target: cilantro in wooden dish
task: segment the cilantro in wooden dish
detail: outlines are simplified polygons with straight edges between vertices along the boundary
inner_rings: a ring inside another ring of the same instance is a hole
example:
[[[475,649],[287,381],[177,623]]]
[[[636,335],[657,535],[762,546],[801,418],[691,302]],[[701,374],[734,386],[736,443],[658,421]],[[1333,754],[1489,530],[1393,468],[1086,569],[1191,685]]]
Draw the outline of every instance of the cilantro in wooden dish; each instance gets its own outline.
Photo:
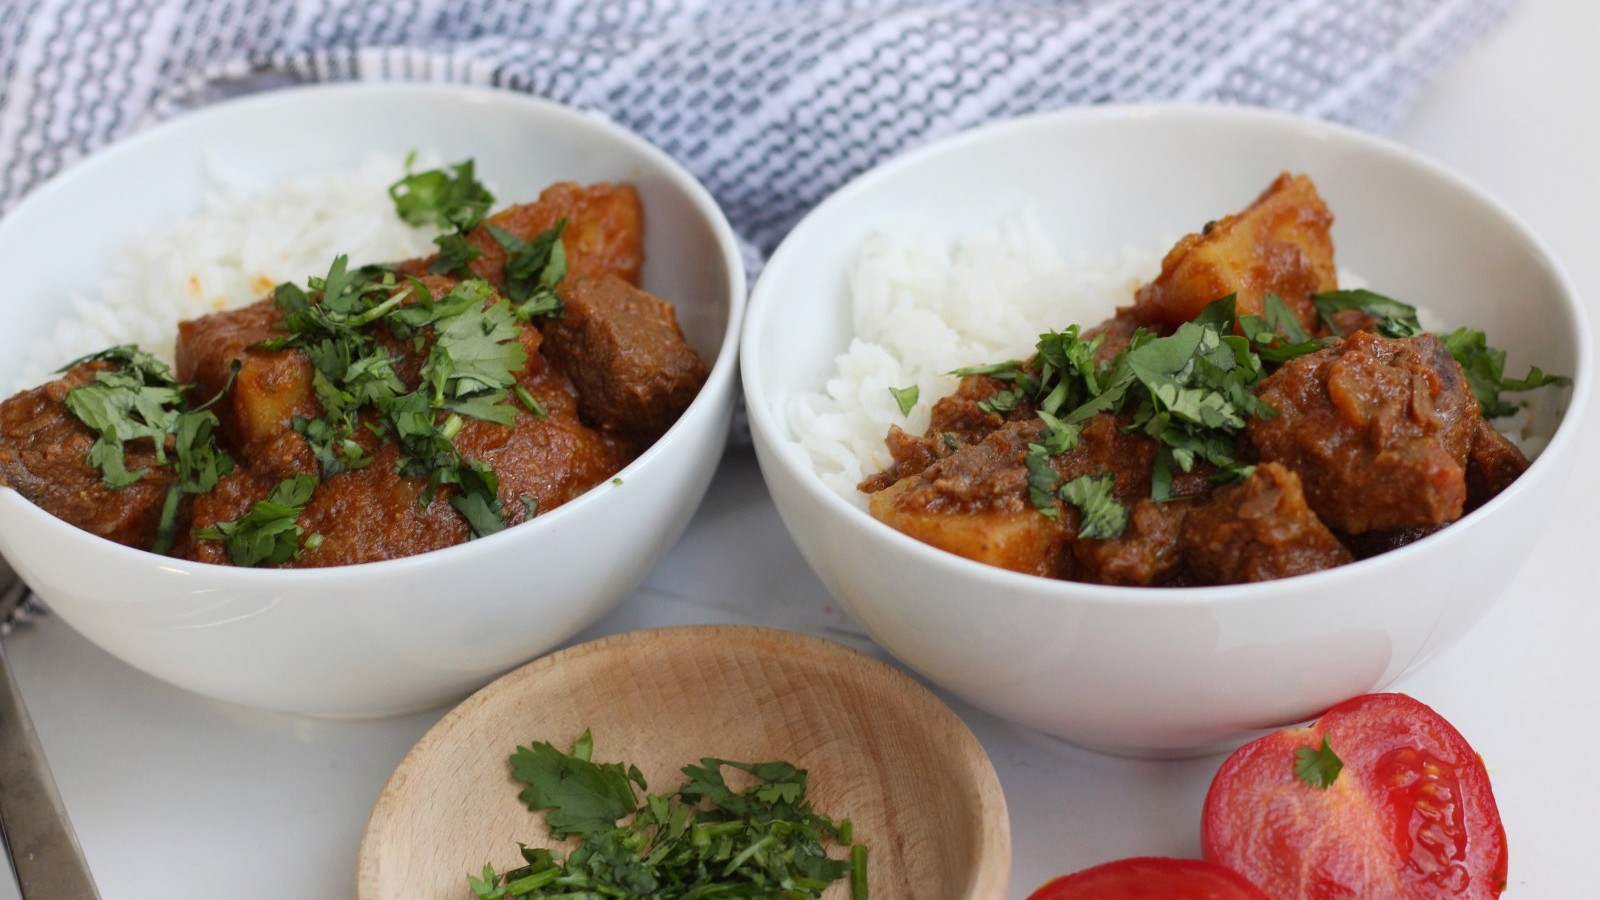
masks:
[[[518,748],[509,760],[513,777],[525,786],[518,796],[532,811],[543,811],[552,839],[578,838],[576,846],[566,853],[522,845],[523,866],[498,873],[490,865],[466,878],[477,900],[517,900],[550,897],[659,898],[663,900],[708,900],[712,898],[767,898],[789,900],[819,897],[829,885],[848,877],[855,900],[867,898],[867,847],[854,841],[852,823],[815,812],[806,797],[807,773],[787,762],[742,763],[707,757],[681,769],[687,779],[671,794],[649,794],[644,776],[632,765],[593,762],[593,738],[586,730],[568,755],[545,741]],[[848,848],[848,859],[830,857],[829,847]],[[749,782],[742,788],[730,785],[729,779]]]

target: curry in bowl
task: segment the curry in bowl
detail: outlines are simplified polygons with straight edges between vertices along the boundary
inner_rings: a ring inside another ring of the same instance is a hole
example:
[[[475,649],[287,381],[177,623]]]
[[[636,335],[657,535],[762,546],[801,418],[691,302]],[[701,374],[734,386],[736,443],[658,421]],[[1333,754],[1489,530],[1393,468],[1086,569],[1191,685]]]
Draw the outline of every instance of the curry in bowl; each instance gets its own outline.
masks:
[[[1330,230],[1333,217],[1309,177],[1283,174],[1243,211],[1208,223],[1168,251],[1157,275],[1103,323],[1041,334],[1032,358],[964,368],[956,391],[933,402],[922,434],[891,426],[886,440],[892,463],[858,483],[872,516],[925,543],[980,562],[1035,575],[1102,584],[1165,587],[1258,582],[1331,568],[1408,544],[1453,522],[1497,495],[1529,467],[1528,457],[1489,421],[1518,409],[1502,392],[1566,383],[1535,368],[1522,378],[1506,378],[1503,355],[1470,327],[1439,334],[1425,331],[1414,308],[1368,290],[1340,290]]]
[[[125,545],[208,563],[312,567],[370,562],[426,552],[514,526],[606,482],[670,428],[704,384],[708,369],[680,331],[672,304],[640,289],[644,217],[634,188],[624,184],[553,184],[535,201],[486,215],[492,198],[467,164],[409,175],[391,188],[397,212],[409,222],[441,226],[439,253],[391,265],[351,267],[343,256],[305,288],[285,283],[254,304],[181,322],[173,368],[133,346],[119,346],[70,364],[61,377],[0,404],[0,481],[70,524]]]

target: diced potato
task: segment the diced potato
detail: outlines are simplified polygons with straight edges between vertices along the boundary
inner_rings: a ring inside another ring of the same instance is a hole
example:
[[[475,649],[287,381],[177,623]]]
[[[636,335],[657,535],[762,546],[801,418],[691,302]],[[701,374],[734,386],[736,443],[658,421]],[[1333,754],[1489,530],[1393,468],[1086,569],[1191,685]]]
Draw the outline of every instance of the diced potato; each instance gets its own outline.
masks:
[[[1165,256],[1159,276],[1139,290],[1132,312],[1137,321],[1168,333],[1200,313],[1209,303],[1235,293],[1239,314],[1262,314],[1266,293],[1279,294],[1307,330],[1316,330],[1317,320],[1309,295],[1338,288],[1330,230],[1333,218],[1308,176],[1283,173],[1245,210],[1210,223],[1199,233],[1186,235]]]
[[[219,433],[232,451],[245,454],[270,442],[290,428],[293,416],[316,417],[322,411],[313,389],[314,368],[304,354],[291,350],[271,351],[251,348],[266,338],[283,336],[273,328],[280,314],[271,298],[239,309],[210,315],[180,323],[176,349],[176,376],[181,382],[192,383],[196,402],[206,402],[227,385],[231,364],[236,358],[242,364],[232,387],[214,408],[220,420]]]

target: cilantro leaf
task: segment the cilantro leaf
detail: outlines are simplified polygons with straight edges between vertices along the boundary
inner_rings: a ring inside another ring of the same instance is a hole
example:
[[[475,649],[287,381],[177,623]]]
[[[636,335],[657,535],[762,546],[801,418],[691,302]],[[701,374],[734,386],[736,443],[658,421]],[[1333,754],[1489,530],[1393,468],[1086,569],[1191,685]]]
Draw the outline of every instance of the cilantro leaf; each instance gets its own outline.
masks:
[[[513,777],[526,786],[518,795],[531,811],[545,810],[552,837],[562,839],[572,835],[586,835],[605,828],[614,828],[617,821],[635,812],[638,802],[629,773],[617,763],[597,764],[584,756],[564,754],[547,742],[536,742],[526,747],[519,746],[510,758]],[[636,783],[645,788],[642,777]]]
[[[919,398],[920,390],[917,384],[902,388],[891,387],[887,389],[895,399],[902,417],[908,415],[915,406]]]
[[[1411,337],[1422,333],[1423,329],[1417,317],[1416,308],[1404,303],[1366,289],[1350,289],[1310,295],[1312,302],[1324,324],[1331,330],[1337,331],[1334,320],[1335,313],[1349,309],[1359,310],[1375,320],[1375,330],[1382,336],[1393,338]]]
[[[493,195],[475,177],[473,159],[449,166],[454,175],[440,168],[419,173],[409,173],[391,185],[388,190],[400,219],[414,226],[433,224],[460,232],[471,230],[481,222],[494,200]]]
[[[164,499],[151,552],[167,554],[176,538],[178,508],[183,494],[210,492],[235,463],[215,442],[216,415],[207,409],[230,389],[239,364],[233,364],[228,380],[213,398],[197,409],[189,409],[183,386],[178,384],[165,364],[130,344],[87,356],[68,364],[67,368],[95,360],[109,361],[119,367],[96,372],[93,382],[73,388],[63,400],[68,410],[98,435],[85,460],[101,472],[104,485],[115,489],[140,481],[148,469],[127,470],[124,445],[130,440],[149,438],[158,464],[168,464],[167,446],[170,439],[176,477]]]
[[[1296,750],[1294,771],[1296,776],[1303,784],[1316,789],[1325,789],[1332,785],[1342,770],[1343,762],[1333,751],[1326,735],[1324,735],[1321,747],[1303,746]]]
[[[1505,351],[1488,345],[1485,332],[1463,327],[1438,336],[1460,364],[1485,418],[1497,418],[1514,413],[1522,405],[1504,400],[1500,395],[1506,391],[1525,391],[1548,385],[1570,385],[1570,379],[1564,376],[1547,374],[1537,366],[1532,366],[1526,377],[1519,379],[1509,379],[1504,376]]]
[[[103,484],[111,488],[125,487],[139,481],[149,469],[127,470],[125,463],[125,443],[140,439],[150,439],[157,463],[166,463],[166,436],[176,428],[178,416],[187,407],[182,390],[165,364],[129,344],[74,360],[63,371],[91,361],[108,361],[116,366],[96,372],[91,382],[70,389],[64,400],[67,409],[98,435],[88,454],[88,463],[101,471]]]
[[[302,473],[278,483],[266,498],[255,502],[247,513],[237,521],[220,522],[213,528],[197,529],[195,535],[198,539],[223,541],[230,561],[237,566],[256,566],[264,563],[279,564],[298,557],[301,550],[300,538],[305,531],[296,521],[317,486],[317,479],[313,475]]]
[[[434,242],[440,249],[438,255],[429,265],[427,271],[432,274],[458,275],[464,277],[473,277],[469,264],[482,255],[481,248],[469,241],[460,233],[449,233],[436,238]]]
[[[490,223],[485,227],[508,254],[504,270],[505,292],[525,320],[537,315],[554,315],[561,310],[562,304],[554,289],[566,275],[568,264],[562,237],[566,226],[566,219],[562,218],[553,227],[538,234],[529,242]]]
[[[1096,539],[1107,539],[1119,537],[1125,530],[1128,520],[1128,510],[1112,495],[1115,480],[1111,472],[1098,475],[1085,475],[1072,479],[1061,486],[1059,494],[1064,501],[1076,507],[1081,517],[1078,532],[1079,538]]]

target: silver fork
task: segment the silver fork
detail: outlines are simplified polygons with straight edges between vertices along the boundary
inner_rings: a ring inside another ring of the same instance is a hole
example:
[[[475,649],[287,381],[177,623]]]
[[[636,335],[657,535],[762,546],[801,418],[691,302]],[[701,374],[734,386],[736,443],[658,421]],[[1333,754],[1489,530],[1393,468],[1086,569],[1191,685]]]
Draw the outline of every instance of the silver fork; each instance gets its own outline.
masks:
[[[99,895],[87,866],[3,650],[0,645],[0,827],[23,900],[98,900]],[[0,557],[0,632],[8,631],[29,590],[4,559]]]

